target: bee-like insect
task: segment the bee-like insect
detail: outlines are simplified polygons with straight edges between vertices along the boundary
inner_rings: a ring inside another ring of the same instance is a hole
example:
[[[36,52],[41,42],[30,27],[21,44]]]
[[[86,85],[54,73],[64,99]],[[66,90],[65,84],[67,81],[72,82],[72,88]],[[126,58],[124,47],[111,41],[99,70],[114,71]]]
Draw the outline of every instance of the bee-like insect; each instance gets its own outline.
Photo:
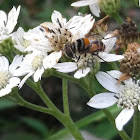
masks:
[[[77,58],[77,55],[84,54],[89,53],[95,55],[99,56],[98,55],[98,53],[105,50],[105,46],[101,40],[97,39],[93,36],[88,36],[90,37],[87,37],[79,39],[72,43],[69,43],[65,44],[65,50],[64,50],[66,55],[69,57],[73,58]]]

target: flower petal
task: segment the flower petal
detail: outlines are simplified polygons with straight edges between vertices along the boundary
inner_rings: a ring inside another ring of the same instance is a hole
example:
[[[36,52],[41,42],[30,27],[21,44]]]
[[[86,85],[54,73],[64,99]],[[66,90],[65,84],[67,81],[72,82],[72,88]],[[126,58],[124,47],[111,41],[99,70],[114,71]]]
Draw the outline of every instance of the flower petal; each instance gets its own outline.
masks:
[[[5,27],[5,23],[7,22],[7,16],[5,12],[0,10],[0,28]]]
[[[37,81],[40,80],[42,75],[44,72],[44,68],[42,67],[43,68],[39,69],[35,72],[33,77],[35,82],[39,82]]]
[[[76,2],[75,2],[71,4],[71,6],[78,7],[80,7],[90,5],[95,3],[99,0],[93,0],[95,1],[91,0],[84,0]]]
[[[7,87],[12,89],[12,88],[16,86],[20,83],[20,79],[17,77],[12,77],[11,79],[10,77],[9,84],[8,83]]]
[[[112,71],[108,71],[106,72],[114,78],[117,79],[119,79],[122,74],[123,73],[117,70],[110,70]]]
[[[20,10],[20,6],[18,6],[17,11],[15,7],[12,8],[8,15],[8,19],[6,27],[7,27],[8,31],[8,33],[11,33],[12,32],[14,28],[17,23],[17,21],[19,14]]]
[[[24,52],[25,48],[23,44],[22,45],[23,41],[24,43],[23,36],[25,33],[24,29],[21,27],[19,27],[16,32],[12,33],[12,39],[15,43],[14,47],[18,49],[19,51]]]
[[[116,39],[116,37],[112,37],[112,36],[113,35],[109,34],[105,36],[103,40],[102,38],[102,41],[106,47],[105,48],[105,52],[110,52],[114,46],[116,42],[117,37]]]
[[[117,102],[117,98],[115,98],[115,94],[114,93],[110,93],[106,92],[107,93],[101,93],[96,95],[91,98],[87,104],[88,105],[91,107],[95,108],[100,109],[106,108],[111,106]]]
[[[3,56],[0,56],[0,71],[4,71],[8,70],[9,66],[9,62],[7,58]]]
[[[116,85],[117,81],[117,80],[112,77],[108,74],[104,72],[100,72],[102,71],[99,72],[95,75],[98,81],[103,87],[112,92],[119,93],[121,92],[122,87],[118,85]]]
[[[53,31],[54,29],[55,31],[55,26],[51,23],[48,22],[44,23],[40,26],[38,26],[32,29],[28,30],[29,31],[25,33],[23,37],[24,39],[25,44],[27,41],[27,45],[24,47],[26,47],[25,51],[34,51],[36,49],[40,51],[51,52],[53,49],[53,47],[52,47],[50,42],[48,40],[52,35],[49,31],[52,30],[50,27],[49,29],[49,25],[53,27]],[[50,36],[50,37],[47,36],[50,35],[48,36]],[[28,48],[27,46],[28,44]]]
[[[124,125],[130,120],[134,113],[134,109],[128,109],[126,108],[122,110],[120,114],[119,114],[115,120],[116,126],[119,131],[121,131]]]
[[[74,75],[75,78],[79,79],[86,76],[90,71],[90,68],[88,67],[85,69],[80,69],[77,71],[76,72]]]
[[[103,59],[99,62],[103,62],[103,60],[107,62],[111,62],[120,60],[124,58],[124,56],[122,55],[110,54],[103,52],[99,52],[98,56],[99,54],[99,58],[100,57]]]
[[[100,15],[100,10],[99,3],[97,2],[91,5],[89,5],[91,12],[97,17],[101,16]]]
[[[1,89],[0,92],[0,97],[4,96],[8,94],[12,91],[11,88],[3,88],[5,89]]]
[[[57,69],[56,70],[60,72],[67,73],[75,71],[77,68],[77,64],[74,62],[64,62],[62,63],[57,63],[53,68]]]
[[[32,75],[33,75],[34,72],[31,72],[29,73],[23,78],[18,87],[21,88],[28,78]]]
[[[52,22],[56,27],[60,28],[64,27],[64,26],[66,23],[66,19],[62,17],[61,13],[57,11],[53,10],[55,11],[53,12],[51,18]]]
[[[79,39],[81,37],[85,35],[90,31],[93,26],[93,24],[95,21],[95,19],[89,14],[87,15],[79,16],[75,16],[68,21],[66,25],[66,28],[74,35],[73,39],[74,37],[74,40]],[[75,38],[76,36],[76,39]]]
[[[30,70],[26,70],[23,68],[19,68],[15,70],[13,76],[23,76],[32,71]]]
[[[18,67],[22,60],[23,56],[16,55],[13,60],[10,66],[9,67],[9,71],[12,73],[14,73],[15,69]]]
[[[48,29],[53,30],[55,30],[55,27],[53,23],[49,22],[43,22],[45,23],[41,23],[40,25],[42,28],[40,29],[44,30],[45,33],[50,33],[48,30]]]
[[[138,105],[138,109],[140,112],[140,105]]]
[[[95,20],[90,14],[85,16],[84,15],[83,20],[85,22],[82,22],[78,30],[81,32],[81,30],[83,35],[84,35],[88,34],[91,29],[92,28],[95,21]]]
[[[51,54],[44,58],[43,63],[44,68],[47,69],[51,68],[56,65],[60,58],[61,58],[62,54],[62,52],[60,51],[58,52],[52,52]]]

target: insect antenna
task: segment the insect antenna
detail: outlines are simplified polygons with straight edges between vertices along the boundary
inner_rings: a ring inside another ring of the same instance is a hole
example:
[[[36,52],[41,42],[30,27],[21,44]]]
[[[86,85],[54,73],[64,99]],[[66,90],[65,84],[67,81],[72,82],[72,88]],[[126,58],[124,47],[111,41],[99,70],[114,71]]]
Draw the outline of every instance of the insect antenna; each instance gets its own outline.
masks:
[[[95,53],[92,54],[96,56],[104,62],[109,63],[106,61],[98,55],[98,51],[96,55]]]

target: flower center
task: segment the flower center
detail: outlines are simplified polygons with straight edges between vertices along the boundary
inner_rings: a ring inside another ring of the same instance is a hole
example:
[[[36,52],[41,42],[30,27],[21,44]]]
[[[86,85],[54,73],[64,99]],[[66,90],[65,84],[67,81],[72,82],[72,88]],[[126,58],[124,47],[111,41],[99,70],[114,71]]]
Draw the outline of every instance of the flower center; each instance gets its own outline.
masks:
[[[8,29],[4,27],[1,27],[0,30],[0,36],[4,35],[8,35]]]
[[[35,56],[32,62],[32,67],[35,71],[36,70],[41,67],[43,66],[43,60],[44,56],[42,55],[38,55],[36,56]]]
[[[95,59],[94,55],[92,55],[88,53],[89,54],[86,54],[80,55],[80,58],[77,63],[78,67],[79,68],[83,68],[90,67],[90,68],[96,65],[96,57]],[[77,59],[76,60],[77,62]]]
[[[26,49],[31,43],[31,42],[25,39],[24,38],[21,42],[22,46]]]
[[[6,84],[7,85],[10,78],[11,78],[11,74],[7,71],[1,71],[0,74],[0,89],[4,88],[5,86],[6,88]]]
[[[71,32],[66,29],[62,28],[58,28],[58,29],[52,31],[53,33],[52,37],[50,38],[49,39],[49,40],[51,43],[55,51],[65,50],[64,49],[64,45],[69,42],[72,42],[72,36]]]
[[[120,106],[124,108],[124,107],[128,108],[132,108],[137,105],[139,104],[140,100],[140,88],[138,82],[137,83],[133,83],[125,85],[124,89],[123,89],[121,94],[119,95],[118,106]]]

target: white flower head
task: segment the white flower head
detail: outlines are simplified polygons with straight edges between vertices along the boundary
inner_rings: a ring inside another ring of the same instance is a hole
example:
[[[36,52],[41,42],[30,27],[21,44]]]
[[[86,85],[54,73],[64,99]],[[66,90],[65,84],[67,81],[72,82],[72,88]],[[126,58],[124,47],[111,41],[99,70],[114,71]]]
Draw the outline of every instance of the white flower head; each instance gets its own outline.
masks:
[[[25,33],[24,29],[21,27],[19,27],[17,31],[12,34],[12,39],[14,43],[14,47],[19,50],[19,51],[24,52],[26,48],[30,45],[30,42],[24,39],[23,37]]]
[[[8,59],[6,57],[2,56],[0,56],[0,97],[4,96],[8,94],[12,91],[12,88],[18,86],[19,82],[20,84],[20,80],[19,78],[15,76],[15,72],[22,60],[22,56],[18,56],[18,55],[14,57],[13,62],[9,65]]]
[[[41,26],[38,26],[34,28],[29,30],[23,37],[30,42],[30,46],[24,51],[28,51],[36,49],[37,50],[46,52],[50,52],[52,51],[52,47],[50,43],[46,37],[45,38],[45,33],[41,31]]]
[[[76,7],[89,6],[91,11],[95,16],[99,17],[100,15],[100,9],[99,4],[100,0],[80,0],[82,1],[75,2],[70,5]]]
[[[71,72],[76,71],[74,75],[75,78],[79,79],[86,76],[90,71],[90,68],[94,66],[95,64],[96,66],[96,60],[93,55],[89,54],[88,53],[86,57],[84,53],[83,55],[81,55],[79,60],[76,62],[69,62],[57,63],[54,67],[57,71],[65,73],[67,73]]]
[[[137,106],[140,112],[140,91],[139,80],[137,81],[133,81],[131,78],[127,80],[125,80],[123,84],[117,84],[117,80],[115,79],[119,79],[119,78],[122,74],[121,72],[116,70],[113,70],[106,73],[104,72],[98,72],[96,75],[96,77],[100,84],[105,88],[111,92],[109,92],[101,93],[94,96],[93,96],[87,104],[92,107],[95,108],[101,109],[109,107],[116,103],[117,103],[118,107],[119,107],[123,108],[122,112],[119,114],[115,120],[116,126],[119,131],[121,131],[122,130],[124,125],[130,120],[134,113],[134,107]]]
[[[116,37],[113,36],[113,34],[108,34],[102,39],[102,43],[106,46],[105,47],[104,51],[99,51],[97,58],[98,58],[100,62],[109,62],[118,61],[124,58],[124,56],[122,55],[111,54],[110,51],[112,51],[115,47],[114,48],[116,41]]]
[[[115,44],[116,40],[116,37],[112,37],[111,34],[107,34],[102,41],[98,42],[100,46],[101,42],[103,46],[104,44],[105,49],[101,51],[90,53],[86,52],[88,53],[79,54],[81,53],[74,54],[77,56],[72,60],[74,60],[76,61],[71,63],[69,62],[65,62],[63,66],[63,63],[59,64],[56,64],[54,67],[57,71],[66,73],[75,71],[76,69],[76,74],[75,72],[74,77],[80,79],[78,78],[84,77],[93,69],[97,67],[98,62],[111,62],[120,60],[124,58],[125,57],[121,55],[111,54],[109,53],[112,49]]]
[[[0,11],[0,20],[1,18],[0,23],[0,42],[9,37],[10,37],[10,34],[14,29],[17,23],[17,21],[19,14],[20,10],[20,6],[18,6],[17,10],[14,6],[8,14],[7,16],[6,13],[4,11]]]
[[[33,75],[33,78],[36,83],[38,81],[42,78],[41,77],[45,70],[46,69],[52,68],[57,62],[61,56],[61,52],[58,53],[60,54],[57,54],[58,52],[51,53],[50,55],[46,55],[48,54],[40,51],[33,51],[33,53],[29,54],[27,54],[24,58],[24,59],[21,63],[19,68],[16,71],[16,75],[18,76],[22,76],[26,75],[22,80],[20,84],[19,85],[20,89],[21,88],[28,78]]]
[[[42,51],[42,50],[46,52],[50,52],[52,49],[53,48],[49,46],[51,46],[46,38],[44,33],[39,29],[42,27],[38,26],[34,28],[29,30],[30,31],[25,32],[23,28],[21,27],[19,27],[17,31],[12,34],[12,38],[15,44],[14,46],[20,51],[22,52],[31,51],[38,50]]]
[[[94,21],[95,21],[91,15],[79,16],[75,16],[68,21],[64,18],[62,16],[58,11],[54,11],[51,17],[52,21],[52,23],[50,22],[46,22],[41,24],[42,28],[43,26],[44,31],[46,34],[46,36],[52,45],[53,51],[57,51],[64,50],[64,45],[68,43],[68,42],[71,43],[78,39],[83,37],[90,31],[93,26]]]

